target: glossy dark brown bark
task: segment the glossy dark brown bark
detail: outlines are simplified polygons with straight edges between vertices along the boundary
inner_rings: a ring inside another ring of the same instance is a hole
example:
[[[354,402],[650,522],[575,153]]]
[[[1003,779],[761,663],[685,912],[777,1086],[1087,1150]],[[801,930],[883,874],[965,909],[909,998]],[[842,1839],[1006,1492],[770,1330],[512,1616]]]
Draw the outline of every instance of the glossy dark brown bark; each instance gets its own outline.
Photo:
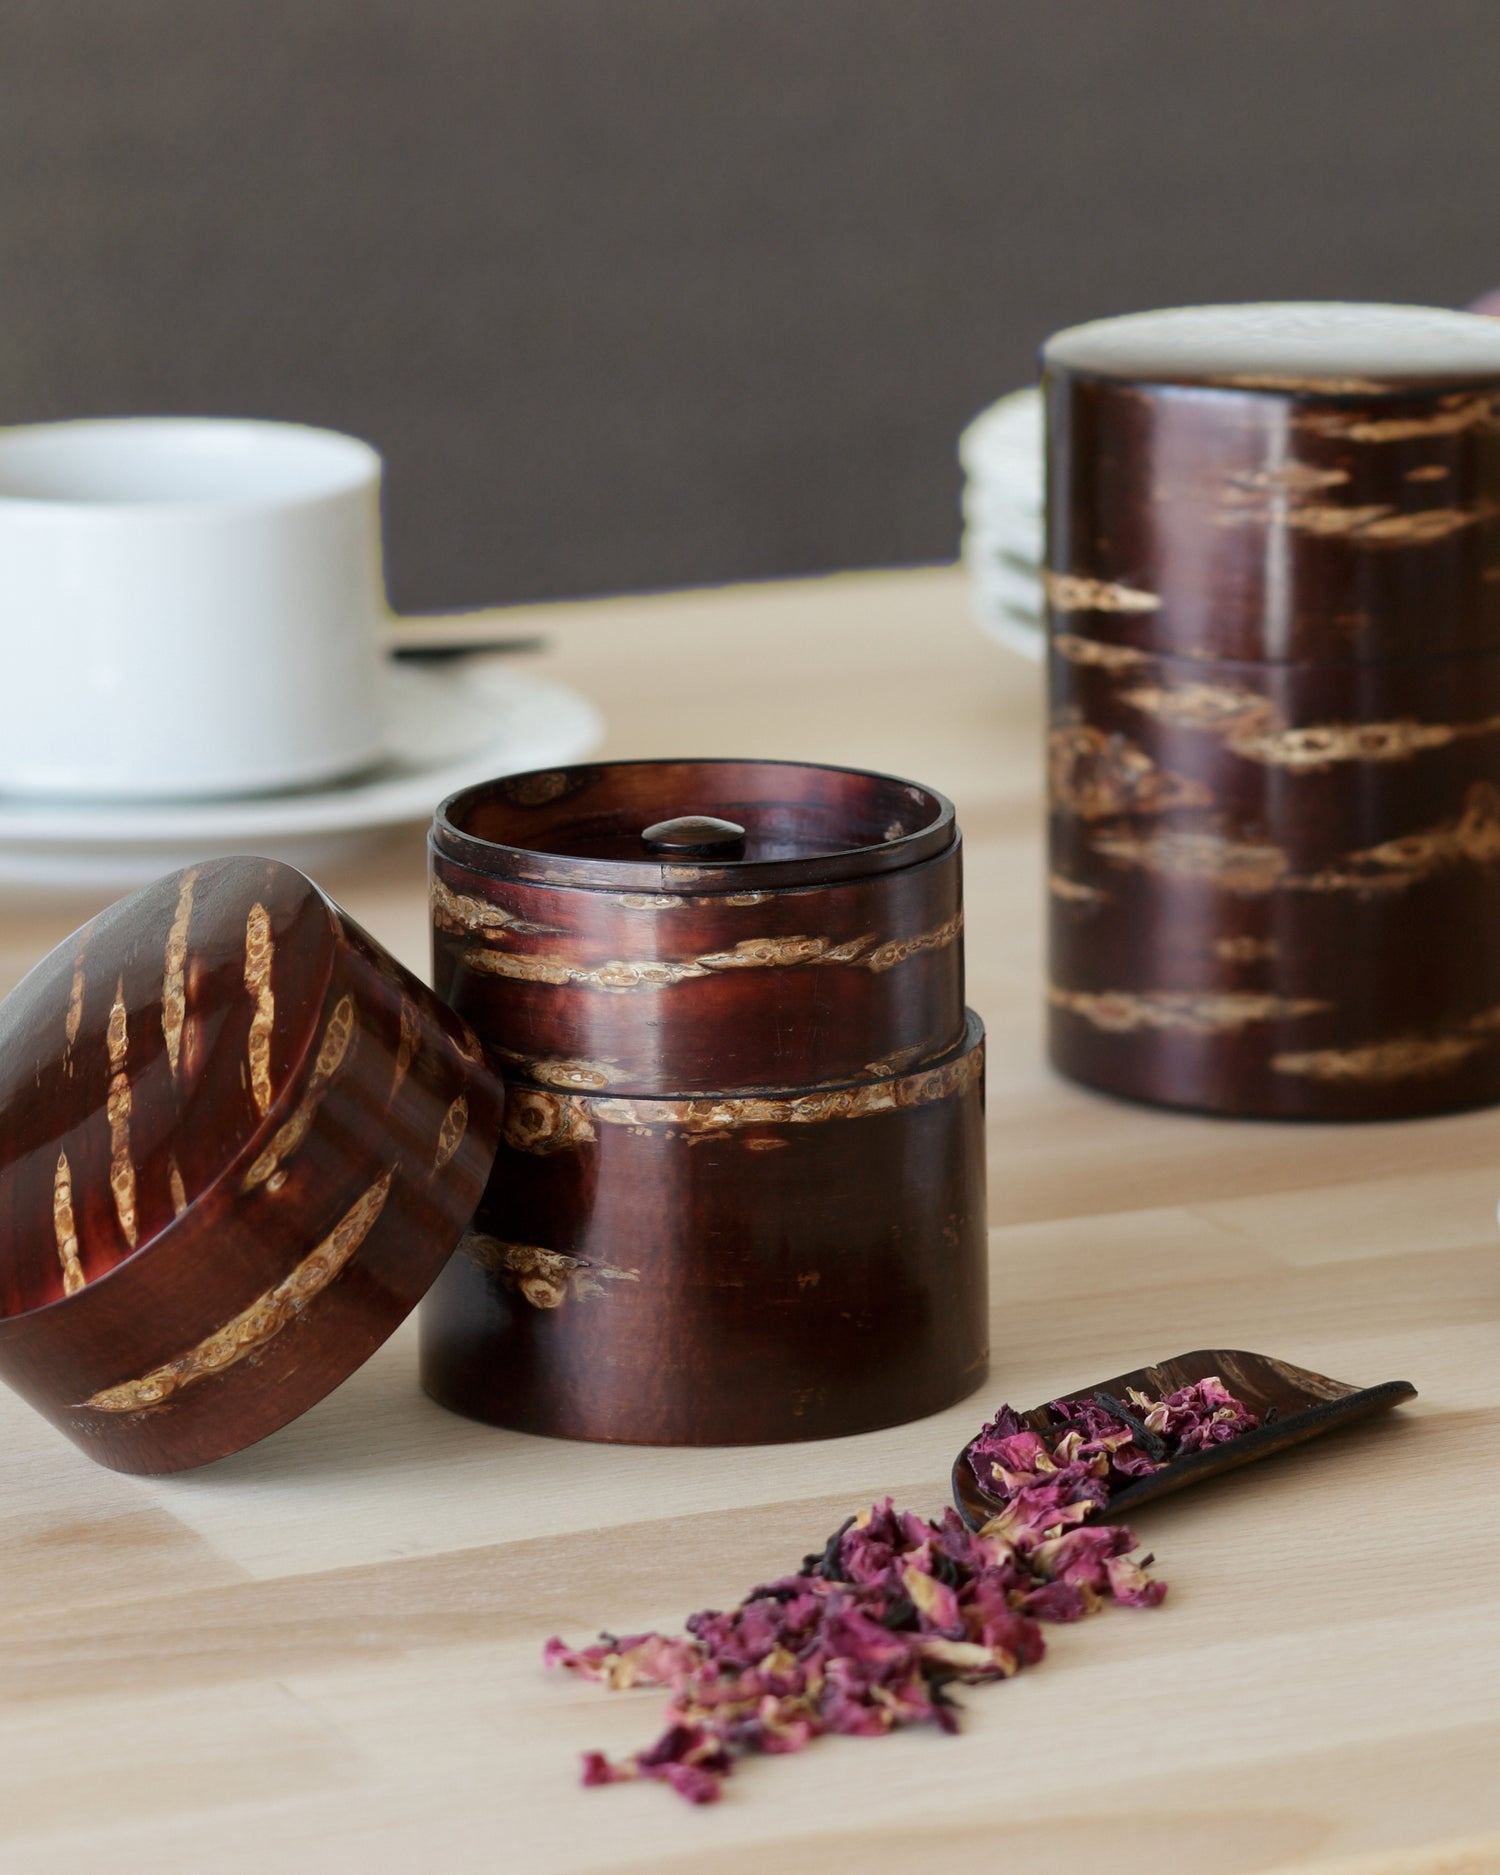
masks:
[[[205,1463],[262,1438],[321,1398],[375,1350],[417,1302],[467,1222],[490,1169],[503,1101],[498,1081],[461,1022],[292,869],[262,860],[219,860],[170,877],[117,904],[40,963],[0,1009],[0,1375],[91,1456],[121,1471],[165,1472]]]
[[[1236,388],[1228,383],[1140,381],[1065,366],[1050,357],[1046,373],[1049,461],[1048,546],[1054,629],[1180,655],[1282,660],[1377,660],[1500,648],[1500,372],[1483,382],[1333,394],[1317,389]]]
[[[1229,1113],[1332,1118],[1398,1117],[1500,1099],[1500,680],[1500,656],[1342,668],[1154,659],[1123,671],[1076,664],[1054,650],[1050,906],[1052,1058],[1065,1073],[1118,1094]]]
[[[902,1422],[950,1406],[982,1383],[988,1366],[981,1028],[973,1017],[965,1048],[930,1070],[892,1082],[787,1098],[667,1101],[569,1096],[512,1086],[504,1142],[474,1228],[422,1307],[422,1369],[425,1388],[450,1409],[505,1426],[566,1437],[673,1445],[742,1444],[839,1436]]]
[[[432,832],[435,847],[453,859],[516,879],[629,892],[737,892],[869,876],[913,866],[947,848],[954,834],[952,805],[938,793],[895,777],[816,764],[707,758],[598,764],[507,777],[463,791],[440,805]],[[747,830],[746,855],[733,862],[682,862],[645,851],[640,835],[655,823],[688,814],[731,820]]]
[[[588,818],[560,825],[555,801],[536,809],[494,806],[492,787],[458,797],[441,812],[432,843],[435,982],[439,993],[463,1013],[504,1068],[542,1085],[591,1091],[675,1094],[811,1086],[886,1074],[942,1054],[960,1042],[964,1021],[961,849],[946,801],[903,782],[788,764],[625,764],[580,771],[586,781],[559,798]],[[748,835],[746,859],[716,866],[713,891],[690,869],[648,860],[639,837],[667,805],[684,800],[732,801]],[[515,840],[544,838],[534,814],[567,851],[556,854],[480,840],[480,826]],[[849,876],[850,861],[904,851],[911,864]],[[770,790],[763,805],[743,798],[757,782]],[[657,889],[625,888],[644,868]],[[834,818],[841,785],[848,800],[847,819]],[[794,794],[806,784],[813,793],[800,810]],[[557,873],[551,884],[517,874]]]
[[[1231,1114],[1342,1119],[1410,1116],[1494,1100],[1500,1091],[1500,749],[1500,376],[1482,382],[1310,379],[1221,370],[1211,382],[1159,363],[1163,382],[1116,377],[1071,339],[1049,363],[1049,606],[1051,630],[1051,1042],[1053,1062],[1076,1079],[1127,1096]]]
[[[436,981],[508,1072],[506,1139],[473,1235],[423,1313],[423,1383],[444,1405],[499,1424],[569,1436],[648,1443],[745,1443],[849,1433],[935,1411],[979,1384],[987,1345],[980,1028],[964,1014],[959,843],[948,804],[930,791],[894,779],[791,763],[619,764],[496,783],[444,804],[432,838]],[[685,866],[646,852],[642,831],[685,814],[710,814],[746,829],[745,858]]]

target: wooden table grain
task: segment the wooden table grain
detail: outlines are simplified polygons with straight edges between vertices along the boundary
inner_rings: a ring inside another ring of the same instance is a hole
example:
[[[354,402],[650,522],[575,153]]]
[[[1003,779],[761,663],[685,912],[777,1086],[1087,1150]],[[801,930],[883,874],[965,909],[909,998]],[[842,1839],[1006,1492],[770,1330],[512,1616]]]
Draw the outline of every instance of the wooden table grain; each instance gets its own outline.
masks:
[[[912,775],[954,796],[967,842],[969,997],[988,1022],[994,1379],[974,1402],[913,1426],[827,1444],[732,1452],[615,1450],[500,1433],[447,1415],[418,1392],[411,1325],[324,1405],[264,1445],[197,1474],[152,1482],[97,1470],[11,1396],[0,1399],[0,1861],[5,1871],[467,1871],[871,1875],[933,1867],[1197,1875],[1300,1870],[1363,1875],[1477,1875],[1500,1868],[1500,1328],[1500,1113],[1358,1129],[1216,1122],[1120,1105],[1059,1082],[1042,1061],[1041,685],[1036,671],[981,640],[956,573],[941,569],[526,610],[497,622],[548,641],[531,663],[603,704],[612,756],[755,754],[868,765]],[[746,1763],[716,1808],[690,1810],[658,1786],[579,1790],[579,1751],[624,1752],[656,1735],[659,1697],[609,1694],[541,1670],[543,1639],[676,1623],[793,1564],[851,1509],[886,1491],[924,1514],[941,1510],[952,1453],[999,1398],[1030,1404],[1084,1381],[1200,1345],[1245,1345],[1358,1382],[1408,1377],[1422,1397],[1395,1417],[1143,1511],[1137,1525],[1172,1590],[1165,1605],[1048,1631],[1048,1659],[1012,1683],[967,1692],[963,1735],[823,1742],[797,1757]],[[405,960],[426,971],[422,830],[413,828],[324,885]],[[0,989],[98,906],[0,894]]]

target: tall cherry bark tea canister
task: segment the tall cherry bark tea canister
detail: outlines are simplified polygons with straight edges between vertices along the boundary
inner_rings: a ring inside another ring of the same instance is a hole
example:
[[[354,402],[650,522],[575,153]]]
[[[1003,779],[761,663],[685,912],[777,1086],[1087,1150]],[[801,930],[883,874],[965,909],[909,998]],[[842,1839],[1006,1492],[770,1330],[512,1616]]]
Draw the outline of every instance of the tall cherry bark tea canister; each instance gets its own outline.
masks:
[[[1054,336],[1045,351],[1049,465],[1051,1053],[1063,1073],[1116,1094],[1223,1114],[1340,1119],[1403,1117],[1495,1101],[1500,1083],[1500,321],[1424,308],[1304,304],[1179,309],[1099,322]]]
[[[99,1463],[127,1472],[171,1473],[234,1453],[306,1412],[367,1359],[409,1313],[457,1243],[491,1172],[503,1087],[464,1024],[297,871],[268,860],[232,857],[191,867],[143,888],[96,917],[35,967],[0,1007],[0,1376]]]
[[[493,1179],[470,1232],[421,1315],[423,1385],[453,1410],[507,1427],[570,1437],[656,1444],[740,1444],[823,1437],[874,1429],[940,1410],[969,1394],[987,1373],[982,1026],[964,1007],[960,843],[950,803],[930,790],[881,775],[781,762],[664,761],[608,764],[509,778],[455,795],[439,810],[431,840],[436,989],[472,1024],[508,1084],[505,1123]]]

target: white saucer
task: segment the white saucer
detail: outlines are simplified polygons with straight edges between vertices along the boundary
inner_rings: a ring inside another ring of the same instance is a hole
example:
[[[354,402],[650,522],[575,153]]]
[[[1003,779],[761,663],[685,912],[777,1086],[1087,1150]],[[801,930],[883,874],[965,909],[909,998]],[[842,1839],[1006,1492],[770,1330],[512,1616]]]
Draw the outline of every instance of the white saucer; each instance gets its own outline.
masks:
[[[340,784],[294,793],[194,802],[120,804],[0,797],[0,883],[31,887],[128,889],[195,860],[239,850],[276,858],[313,873],[346,860],[392,825],[427,820],[445,795],[481,779],[574,761],[596,748],[604,730],[599,712],[576,692],[515,669],[507,656],[476,656],[432,669],[392,662],[388,667],[386,711],[389,757],[377,768]]]

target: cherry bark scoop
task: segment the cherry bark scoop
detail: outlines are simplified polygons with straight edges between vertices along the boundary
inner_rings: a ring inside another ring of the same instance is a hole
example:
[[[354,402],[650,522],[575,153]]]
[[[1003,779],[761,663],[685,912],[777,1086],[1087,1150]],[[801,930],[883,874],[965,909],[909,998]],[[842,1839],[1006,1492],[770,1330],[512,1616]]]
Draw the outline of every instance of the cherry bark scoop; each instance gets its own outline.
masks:
[[[1051,1054],[1063,1073],[1116,1094],[1221,1113],[1320,1119],[1400,1118],[1500,1099],[1500,951],[1488,939],[1500,910],[1500,321],[1428,308],[1312,304],[1184,308],[1099,322],[1056,335],[1046,347],[1049,479]]]
[[[499,1084],[464,1025],[294,869],[259,859],[226,859],[179,871],[108,909],[42,961],[0,1007],[0,1375],[91,1456],[118,1470],[165,1473],[220,1458],[276,1430],[328,1393],[395,1330],[451,1252],[489,1173],[503,1100]]]
[[[511,1088],[494,1179],[463,1248],[423,1312],[423,1383],[444,1405],[500,1424],[579,1437],[673,1444],[745,1443],[848,1433],[938,1410],[977,1386],[986,1368],[982,1026],[964,1007],[960,843],[950,803],[934,791],[898,778],[808,764],[705,760],[607,764],[508,778],[455,795],[439,811],[431,838],[435,984],[477,1032]]]

